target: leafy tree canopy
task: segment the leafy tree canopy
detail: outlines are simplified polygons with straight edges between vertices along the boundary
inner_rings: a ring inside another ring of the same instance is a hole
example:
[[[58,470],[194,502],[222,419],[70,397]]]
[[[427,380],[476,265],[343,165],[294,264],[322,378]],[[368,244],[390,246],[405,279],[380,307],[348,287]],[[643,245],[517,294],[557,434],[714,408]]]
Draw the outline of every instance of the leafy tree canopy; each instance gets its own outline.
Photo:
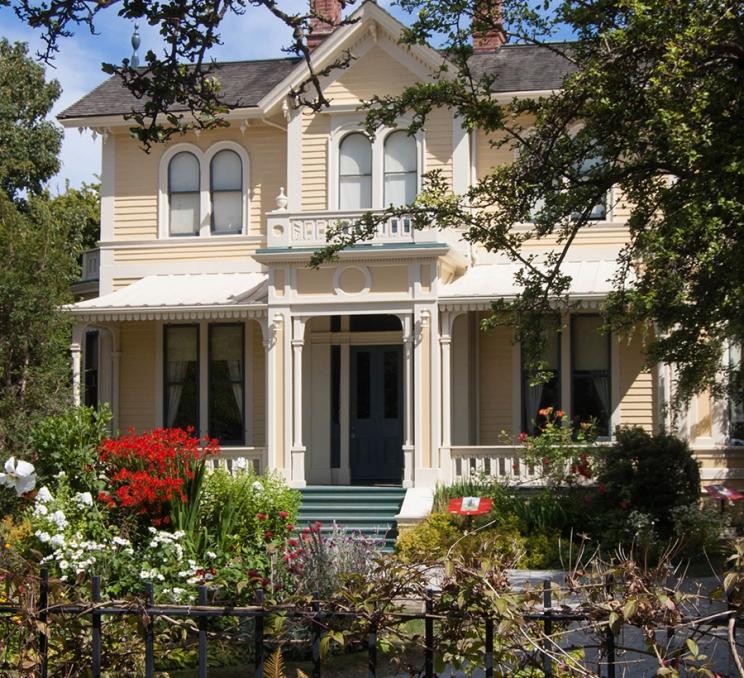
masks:
[[[59,306],[71,301],[70,284],[80,275],[77,259],[82,241],[97,230],[97,189],[86,185],[81,190],[69,189],[60,197],[51,197],[42,187],[59,166],[61,131],[46,118],[59,93],[58,83],[45,81],[43,68],[29,58],[23,45],[12,45],[3,40],[0,44],[0,262],[0,440],[0,455],[23,454],[28,443],[32,423],[69,405],[69,321],[60,311]]]
[[[727,341],[741,342],[744,332],[741,310],[744,289],[743,244],[744,132],[744,7],[736,0],[558,0],[554,3],[520,0],[398,0],[415,19],[403,38],[408,44],[437,40],[449,56],[437,81],[410,87],[397,97],[378,97],[368,103],[370,132],[408,112],[418,129],[435,106],[454,108],[468,127],[484,130],[498,143],[518,150],[514,164],[494,168],[463,196],[452,195],[442,177],[432,174],[413,211],[417,223],[464,228],[465,238],[520,262],[524,291],[513,301],[497,304],[492,321],[513,323],[535,371],[539,371],[540,338],[538,319],[564,302],[569,282],[560,267],[579,234],[593,226],[595,206],[606,199],[609,210],[622,201],[629,207],[629,244],[621,254],[615,292],[607,305],[608,328],[622,331],[640,322],[654,331],[646,339],[649,359],[676,363],[680,398],[707,386],[720,390],[721,356]],[[163,58],[148,52],[145,68],[135,72],[127,65],[109,66],[135,94],[151,101],[135,120],[144,126],[138,134],[147,143],[168,138],[188,124],[213,125],[221,109],[220,92],[210,75],[209,49],[219,41],[220,22],[251,7],[263,7],[294,29],[288,51],[308,58],[307,33],[313,14],[284,14],[274,0],[146,3],[136,0],[101,2],[78,0],[0,0],[45,34],[49,57],[77,23],[91,25],[98,13],[115,9],[120,15],[160,26],[169,51]],[[523,98],[505,103],[493,96],[494,76],[473,69],[471,28],[481,31],[503,28],[511,41],[539,44],[570,64],[573,71],[560,91],[540,98]],[[339,234],[323,257],[373,231],[376,221],[370,214],[357,234]],[[175,101],[186,102],[196,122],[171,114],[168,130],[156,122],[157,114],[170,112]],[[299,103],[319,107],[325,103],[316,78],[314,91],[300,93]],[[527,242],[551,243],[552,253],[538,260],[524,247]],[[569,45],[550,42],[559,30],[569,31],[577,38]],[[729,376],[742,387],[736,371]]]

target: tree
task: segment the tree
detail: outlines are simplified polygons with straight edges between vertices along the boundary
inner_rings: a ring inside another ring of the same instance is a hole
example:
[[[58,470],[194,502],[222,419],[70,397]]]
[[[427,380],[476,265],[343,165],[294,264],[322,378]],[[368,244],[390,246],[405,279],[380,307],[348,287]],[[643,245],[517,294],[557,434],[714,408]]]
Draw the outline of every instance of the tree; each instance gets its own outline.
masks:
[[[89,198],[82,199],[71,193],[52,199],[42,186],[57,169],[61,131],[45,118],[59,93],[58,83],[45,81],[43,68],[28,57],[25,46],[0,41],[0,261],[0,441],[0,454],[23,454],[33,422],[68,405],[70,400],[68,350],[69,342],[69,321],[59,307],[71,300],[70,284],[79,274],[77,259],[82,234],[91,217]]]
[[[744,371],[720,368],[725,343],[744,340],[744,324],[740,310],[744,296],[742,258],[744,158],[744,10],[737,0],[562,0],[531,3],[525,0],[398,0],[415,18],[403,41],[420,44],[436,38],[448,58],[437,81],[412,86],[396,97],[376,97],[368,104],[370,132],[408,112],[414,130],[423,126],[430,111],[439,106],[453,108],[469,127],[491,133],[495,144],[506,144],[520,150],[512,166],[494,168],[463,196],[452,195],[441,178],[434,173],[412,211],[417,225],[462,226],[467,239],[520,262],[523,291],[514,302],[496,304],[492,322],[511,322],[525,347],[532,371],[540,372],[540,319],[565,297],[569,282],[560,267],[579,233],[591,227],[594,209],[609,193],[630,205],[629,244],[621,254],[615,292],[607,303],[607,327],[620,332],[640,323],[649,328],[648,359],[676,363],[679,399],[708,386],[720,393],[722,370],[736,392],[744,392]],[[0,0],[45,34],[49,57],[77,23],[91,25],[98,13],[117,6],[120,15],[160,25],[170,51],[160,60],[148,53],[146,69],[134,72],[127,63],[110,67],[136,95],[150,100],[133,120],[147,126],[138,132],[145,143],[166,139],[190,124],[216,125],[222,104],[206,54],[219,39],[218,26],[232,13],[245,11],[250,4],[242,0],[143,3],[136,0],[103,3],[81,0]],[[571,67],[562,90],[541,98],[521,98],[505,104],[492,96],[495,76],[473,68],[471,31],[502,31],[510,41],[539,44]],[[250,6],[264,7],[294,29],[292,43],[285,50],[308,59],[307,35],[312,19],[329,19],[315,12],[292,15],[281,12],[273,0],[256,0]],[[371,233],[382,216],[367,215],[356,234],[334,233],[335,241],[316,261]],[[322,107],[325,102],[314,74],[298,94],[298,104]],[[526,253],[525,241],[556,241],[559,245],[542,261]],[[576,36],[571,45],[549,42],[560,29]],[[194,123],[174,112],[176,101],[196,115]],[[170,112],[170,130],[157,125],[156,115]],[[190,69],[178,65],[179,58],[194,62]],[[530,228],[513,228],[521,222],[535,223]]]

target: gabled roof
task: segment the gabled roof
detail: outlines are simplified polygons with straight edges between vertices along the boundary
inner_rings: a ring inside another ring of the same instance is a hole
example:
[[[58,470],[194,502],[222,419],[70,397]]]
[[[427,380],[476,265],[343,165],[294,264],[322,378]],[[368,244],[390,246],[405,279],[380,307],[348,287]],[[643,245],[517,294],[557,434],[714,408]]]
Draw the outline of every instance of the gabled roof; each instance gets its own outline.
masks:
[[[256,107],[259,101],[290,73],[298,62],[297,58],[283,58],[266,60],[223,62],[217,64],[214,73],[220,82],[224,101],[230,108],[245,108]],[[63,111],[58,115],[59,119],[90,117],[108,115],[120,115],[142,108],[142,102],[123,86],[118,76],[113,76]],[[174,105],[173,111],[186,110],[185,106]]]
[[[471,64],[475,75],[492,74],[496,76],[492,86],[494,93],[531,92],[559,89],[565,78],[573,69],[571,63],[556,51],[535,45],[504,45],[497,52],[473,54]],[[291,85],[300,83],[306,76],[306,64],[298,57],[266,60],[223,62],[216,64],[215,73],[221,84],[225,103],[231,108],[259,108],[267,112],[283,99]],[[105,116],[118,116],[141,108],[142,104],[113,76],[57,116],[61,120]],[[357,35],[367,30],[367,25],[375,22],[393,34],[399,34],[405,27],[388,13],[373,2],[364,2],[352,15],[357,21],[339,28],[314,51],[313,58],[322,67],[337,50],[342,49]],[[429,63],[433,73],[437,72],[444,56],[426,45],[415,45],[409,48],[424,62]],[[179,111],[187,108],[175,106],[172,110]]]

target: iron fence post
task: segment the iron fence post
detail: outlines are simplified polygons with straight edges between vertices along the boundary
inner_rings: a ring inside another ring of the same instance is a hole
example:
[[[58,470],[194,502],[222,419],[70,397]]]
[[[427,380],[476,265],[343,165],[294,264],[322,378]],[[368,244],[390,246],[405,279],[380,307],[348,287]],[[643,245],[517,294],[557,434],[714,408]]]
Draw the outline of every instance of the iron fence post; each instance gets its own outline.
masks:
[[[146,678],[154,678],[154,621],[150,614],[150,610],[153,604],[153,585],[150,581],[145,584],[145,674]]]
[[[485,678],[493,678],[493,669],[494,665],[493,648],[494,643],[493,630],[493,618],[487,617],[485,621]]]
[[[377,670],[377,627],[376,623],[372,623],[368,635],[368,678],[376,678]]]
[[[262,608],[254,619],[254,644],[255,678],[263,678],[264,666],[264,616],[265,612]],[[256,589],[256,601],[258,606],[263,608],[264,604],[264,593],[263,589]]]
[[[313,625],[312,659],[313,665],[312,674],[313,678],[321,678],[321,655],[320,651],[321,639],[321,629],[319,624],[320,616],[319,592],[314,592],[313,595],[312,609],[314,613],[312,617]]]
[[[207,678],[208,668],[207,645],[207,617],[201,616],[198,622],[199,633],[198,638],[198,674],[199,678]],[[198,588],[198,606],[206,606],[207,602],[207,587],[202,583]]]
[[[40,623],[38,642],[41,665],[40,670],[40,678],[47,678],[48,672],[48,604],[49,582],[49,571],[47,567],[42,567],[40,571],[40,584],[39,611],[38,615]]]
[[[433,665],[433,646],[434,638],[433,619],[432,615],[433,611],[433,591],[427,588],[425,603],[425,663],[424,670],[426,678],[434,678]]]
[[[545,639],[543,643],[543,667],[545,678],[552,678],[553,674],[553,664],[549,652],[550,642],[548,638],[553,634],[553,623],[551,617],[552,599],[551,580],[544,580],[543,585],[543,622]]]
[[[101,643],[102,639],[101,634],[102,620],[102,616],[98,610],[98,606],[101,601],[101,580],[99,575],[92,576],[91,588],[93,608],[91,613],[92,629],[91,647],[92,657],[92,678],[100,678],[101,674]]]

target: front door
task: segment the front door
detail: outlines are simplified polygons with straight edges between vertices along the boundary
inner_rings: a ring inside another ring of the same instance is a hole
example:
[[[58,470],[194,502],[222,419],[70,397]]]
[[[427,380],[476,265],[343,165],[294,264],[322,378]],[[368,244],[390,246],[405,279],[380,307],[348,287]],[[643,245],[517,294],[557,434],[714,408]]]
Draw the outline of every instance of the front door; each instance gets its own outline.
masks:
[[[351,398],[350,457],[351,477],[352,483],[401,483],[403,470],[402,361],[402,346],[378,346],[358,347],[352,346],[351,351]]]

